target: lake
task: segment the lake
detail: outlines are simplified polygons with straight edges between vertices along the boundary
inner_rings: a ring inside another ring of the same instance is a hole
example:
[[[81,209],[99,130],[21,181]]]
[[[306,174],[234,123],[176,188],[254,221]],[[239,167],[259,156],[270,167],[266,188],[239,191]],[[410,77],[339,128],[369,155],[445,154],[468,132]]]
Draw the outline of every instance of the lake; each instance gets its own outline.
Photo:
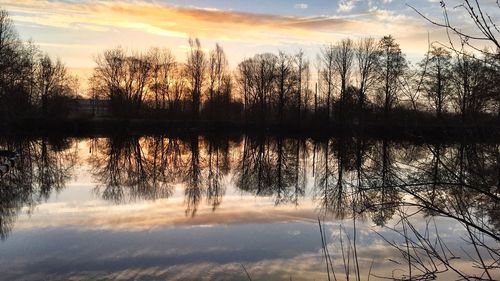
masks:
[[[338,280],[379,280],[385,278],[425,280],[500,279],[500,143],[435,142],[345,137],[322,139],[252,136],[126,136],[74,138],[53,137],[31,138],[0,138],[0,149],[18,153],[0,180],[0,279],[7,280]],[[0,156],[0,163],[9,162],[11,157]]]

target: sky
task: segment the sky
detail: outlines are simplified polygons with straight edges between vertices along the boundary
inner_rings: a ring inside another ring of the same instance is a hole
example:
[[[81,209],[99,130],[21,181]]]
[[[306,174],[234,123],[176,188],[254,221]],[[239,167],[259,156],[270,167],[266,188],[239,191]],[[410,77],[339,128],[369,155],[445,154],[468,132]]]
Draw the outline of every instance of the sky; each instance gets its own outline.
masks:
[[[440,20],[442,16],[440,0],[250,0],[118,0],[114,1],[96,0],[0,0],[0,6],[8,10],[21,37],[26,40],[30,39],[39,45],[41,50],[54,57],[60,58],[71,70],[89,71],[95,66],[94,58],[105,50],[119,46],[132,51],[144,51],[151,47],[170,48],[179,61],[185,61],[188,37],[199,37],[204,48],[211,49],[217,41],[224,47],[232,68],[245,58],[260,52],[276,52],[280,50],[296,53],[301,48],[313,60],[322,45],[348,37],[355,39],[368,36],[378,38],[392,33],[410,59],[416,61],[427,51],[428,40],[446,42],[445,31],[429,24],[407,5],[411,5],[427,16]],[[450,0],[446,2],[455,23],[466,26],[467,20],[461,8],[454,8],[461,0]],[[500,10],[494,0],[482,0],[483,5],[495,20],[500,17]]]

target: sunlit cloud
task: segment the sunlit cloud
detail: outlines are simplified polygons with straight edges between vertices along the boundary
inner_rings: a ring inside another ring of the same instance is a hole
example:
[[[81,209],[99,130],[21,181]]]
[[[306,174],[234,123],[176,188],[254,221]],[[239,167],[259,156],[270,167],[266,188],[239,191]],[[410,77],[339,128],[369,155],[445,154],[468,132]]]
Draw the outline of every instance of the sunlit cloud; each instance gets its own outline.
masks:
[[[294,52],[302,48],[310,58],[315,57],[323,44],[330,43],[348,37],[355,39],[366,37],[380,38],[389,34],[393,35],[411,61],[419,61],[428,48],[428,37],[432,41],[449,42],[444,31],[428,23],[408,7],[399,1],[376,0],[363,1],[355,0],[341,0],[332,2],[331,7],[323,9],[319,3],[301,1],[293,2],[280,10],[276,5],[270,10],[247,8],[233,9],[227,6],[198,7],[193,5],[178,5],[168,4],[163,1],[127,0],[113,1],[91,0],[80,1],[46,0],[3,0],[0,5],[9,11],[23,38],[27,39],[34,38],[35,43],[39,42],[42,50],[64,61],[71,69],[87,69],[86,73],[95,66],[93,58],[106,49],[121,46],[126,49],[144,51],[152,46],[169,47],[180,62],[186,59],[186,45],[188,37],[200,37],[204,48],[209,49],[217,42],[221,43],[227,53],[230,64],[233,68],[244,58],[260,52],[275,52],[279,50]],[[429,0],[411,2],[419,7],[432,6],[424,11],[437,17],[441,16],[439,3],[429,3]]]
[[[52,27],[105,32],[112,32],[118,29],[138,30],[147,33],[165,37],[186,38],[193,36],[212,39],[247,43],[280,44],[294,42],[298,43],[309,42],[322,43],[349,35],[356,36],[380,36],[389,32],[402,37],[410,33],[418,32],[418,21],[403,15],[395,15],[378,9],[371,12],[366,12],[344,16],[329,15],[307,16],[289,16],[249,13],[224,10],[163,5],[140,1],[130,2],[115,1],[111,2],[96,1],[79,3],[72,3],[61,1],[35,1],[31,0],[17,1],[10,0],[3,4],[16,13],[13,18],[17,22],[34,24]],[[339,10],[343,12],[350,12],[355,6],[357,0],[349,0],[339,2]],[[308,9],[308,4],[298,3],[293,6],[298,9]],[[41,11],[37,15],[32,11]]]

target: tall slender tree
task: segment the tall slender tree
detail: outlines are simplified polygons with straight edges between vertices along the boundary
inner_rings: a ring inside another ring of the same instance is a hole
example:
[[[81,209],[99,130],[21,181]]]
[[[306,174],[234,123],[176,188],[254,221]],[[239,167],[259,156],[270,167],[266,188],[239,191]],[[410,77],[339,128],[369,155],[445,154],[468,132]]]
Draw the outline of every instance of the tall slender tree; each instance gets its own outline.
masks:
[[[430,102],[430,104],[435,110],[437,118],[440,119],[445,108],[445,104],[451,93],[451,80],[452,70],[451,55],[449,51],[441,47],[433,46],[429,52],[428,56],[421,64],[427,64],[426,70],[424,76],[424,82],[425,94]]]
[[[398,98],[399,78],[402,76],[407,65],[399,45],[391,35],[382,37],[379,43],[380,63],[379,72],[380,80],[382,81],[381,90],[380,88],[382,94],[384,114],[387,117]]]
[[[351,39],[344,39],[338,42],[334,50],[334,59],[335,69],[340,79],[340,93],[339,112],[341,119],[343,119],[344,109],[347,97],[347,90],[352,72],[353,68],[354,55],[353,42]]]
[[[376,41],[372,38],[365,38],[358,41],[356,47],[355,51],[355,55],[357,63],[359,79],[359,87],[358,106],[358,110],[362,111],[364,107],[367,97],[367,93],[375,84],[377,80],[377,69],[379,66],[379,56],[378,47]]]
[[[186,68],[190,83],[191,91],[191,103],[192,116],[193,120],[199,120],[199,113],[201,102],[201,95],[205,77],[207,63],[205,54],[201,46],[201,44],[198,38],[194,39],[190,38],[189,40],[190,50],[188,54],[187,63]]]
[[[298,79],[297,83],[298,87],[296,93],[297,99],[296,97],[297,109],[297,119],[299,123],[301,119],[301,114],[303,98],[303,77],[306,71],[308,63],[305,59],[303,50],[299,50],[295,57],[295,61],[297,70],[297,79]]]
[[[331,116],[331,106],[334,87],[335,71],[335,54],[336,52],[334,44],[328,44],[322,48],[321,55],[323,66],[321,76],[322,80],[326,83],[325,88],[326,86],[326,102],[327,116],[327,120],[330,120]]]

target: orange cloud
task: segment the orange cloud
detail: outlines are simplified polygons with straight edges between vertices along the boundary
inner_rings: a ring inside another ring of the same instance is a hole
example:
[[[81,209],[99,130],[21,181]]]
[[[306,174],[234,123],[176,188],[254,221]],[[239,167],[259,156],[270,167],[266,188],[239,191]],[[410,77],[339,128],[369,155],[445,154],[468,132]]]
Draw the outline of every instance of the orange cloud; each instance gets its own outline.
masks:
[[[272,44],[294,43],[324,43],[348,36],[355,37],[367,36],[380,37],[389,32],[404,41],[412,41],[416,38],[422,38],[421,43],[417,47],[426,47],[426,31],[421,29],[423,21],[386,11],[380,10],[342,17],[334,16],[316,16],[306,17],[270,15],[197,8],[186,8],[142,2],[100,2],[74,3],[47,1],[21,0],[9,0],[4,3],[10,10],[20,12],[14,17],[16,21],[55,27],[108,31],[116,28],[133,29],[160,36],[186,38],[190,36],[229,41]],[[415,46],[414,42],[408,46]],[[36,15],[34,11],[41,12]]]

